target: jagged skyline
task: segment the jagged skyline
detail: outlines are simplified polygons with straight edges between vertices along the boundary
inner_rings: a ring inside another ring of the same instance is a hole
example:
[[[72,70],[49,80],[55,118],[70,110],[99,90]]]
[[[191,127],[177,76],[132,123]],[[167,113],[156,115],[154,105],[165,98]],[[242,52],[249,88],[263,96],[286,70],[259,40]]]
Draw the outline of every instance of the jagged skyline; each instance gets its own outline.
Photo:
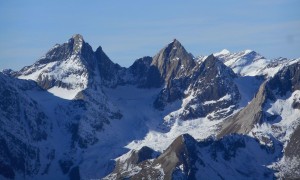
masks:
[[[253,49],[269,58],[275,58],[281,56],[289,58],[296,58],[300,56],[298,49],[300,45],[298,29],[300,28],[300,14],[297,9],[299,2],[294,0],[288,1],[276,0],[278,1],[257,1],[245,2],[235,1],[214,3],[193,1],[188,3],[178,1],[166,2],[155,1],[147,2],[130,1],[125,3],[105,2],[94,2],[83,4],[79,2],[62,2],[58,1],[44,2],[31,1],[21,2],[1,2],[0,11],[0,21],[2,25],[0,36],[0,69],[9,68],[19,69],[34,62],[56,43],[63,43],[61,39],[67,39],[74,34],[79,33],[90,43],[94,50],[101,45],[111,59],[123,66],[129,66],[135,60],[143,56],[153,55],[165,44],[177,37],[193,55],[207,55],[221,50],[225,48],[233,52],[249,49]]]

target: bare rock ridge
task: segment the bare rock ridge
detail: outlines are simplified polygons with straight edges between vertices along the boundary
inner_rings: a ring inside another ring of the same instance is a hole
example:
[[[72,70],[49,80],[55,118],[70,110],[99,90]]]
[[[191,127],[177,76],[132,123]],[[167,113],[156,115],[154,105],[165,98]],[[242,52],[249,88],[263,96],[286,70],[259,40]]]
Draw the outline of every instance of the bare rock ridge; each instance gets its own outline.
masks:
[[[223,124],[220,132],[217,136],[221,137],[227,134],[233,133],[248,134],[253,128],[255,124],[260,123],[269,119],[276,118],[274,117],[269,117],[263,110],[265,103],[269,100],[273,103],[276,99],[276,95],[283,96],[290,92],[290,93],[300,89],[300,75],[299,73],[300,63],[296,63],[286,67],[281,70],[272,78],[264,82],[259,89],[259,90],[251,102],[243,109],[241,111],[226,119]],[[292,105],[293,108],[297,108],[300,100],[295,99]]]
[[[233,133],[246,134],[250,132],[253,128],[256,123],[260,123],[264,117],[263,113],[263,105],[267,99],[268,97],[268,91],[266,86],[266,82],[262,84],[258,92],[248,106],[247,105],[244,109],[225,120],[223,126],[222,124],[222,129],[218,136],[221,137],[228,134]]]
[[[237,104],[240,98],[240,94],[238,89],[233,80],[237,77],[233,71],[212,55],[210,55],[201,63],[197,65],[185,76],[183,76],[170,80],[166,87],[162,89],[154,103],[154,106],[159,109],[164,109],[169,103],[186,98],[192,98],[183,108],[183,111],[180,116],[183,119],[197,118],[206,116],[214,111],[217,112],[210,115],[211,120],[227,116],[233,112],[238,106]],[[227,108],[227,110],[223,110]]]
[[[256,177],[268,179],[274,178],[274,172],[263,165],[267,164],[278,156],[278,153],[272,152],[272,148],[261,145],[254,139],[243,135],[230,135],[218,140],[211,138],[198,142],[191,136],[187,134],[183,134],[176,138],[166,150],[159,156],[151,160],[147,160],[138,164],[132,164],[131,169],[135,171],[126,172],[127,176],[123,176],[122,178],[136,179],[187,179],[214,179],[239,178],[244,179],[251,178],[255,171]],[[116,173],[122,173],[122,171],[115,170],[113,173],[103,179],[121,179],[121,177],[114,178]],[[247,161],[247,168],[242,168],[241,165],[233,163],[231,162],[244,162]],[[257,154],[270,157],[265,159],[257,157]]]
[[[158,157],[160,154],[161,153],[157,152],[150,148],[146,146],[145,146],[138,150],[132,150],[128,158],[123,160],[124,159],[121,159],[117,160],[115,167],[112,173],[105,178],[103,179],[125,179],[130,177],[131,175],[130,171],[131,171],[136,168],[135,167],[139,166],[143,166],[148,163],[147,161]]]
[[[167,179],[173,179],[174,174],[175,175],[187,178],[188,179],[195,179],[195,165],[197,158],[197,150],[196,148],[197,142],[194,138],[187,134],[183,134],[175,139],[173,143],[167,148],[165,152],[158,157],[153,160],[155,161],[144,161],[138,164],[133,164],[131,165],[140,167],[138,173],[132,176],[126,177],[132,179],[141,179],[149,177],[152,179],[160,179],[158,178]],[[115,170],[114,173],[119,172]],[[162,168],[162,170],[159,169]]]

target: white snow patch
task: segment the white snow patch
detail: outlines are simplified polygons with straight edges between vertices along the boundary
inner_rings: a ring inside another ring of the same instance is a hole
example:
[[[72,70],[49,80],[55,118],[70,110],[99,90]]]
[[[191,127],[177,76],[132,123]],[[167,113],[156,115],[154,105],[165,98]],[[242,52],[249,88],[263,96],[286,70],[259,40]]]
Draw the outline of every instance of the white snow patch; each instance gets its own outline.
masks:
[[[276,138],[281,142],[283,143],[285,147],[295,129],[300,123],[300,111],[299,109],[295,109],[291,106],[295,98],[299,98],[300,96],[300,91],[296,90],[291,95],[287,97],[277,97],[277,100],[274,102],[268,101],[265,111],[271,115],[278,115],[278,116],[275,120],[271,121],[266,121],[261,124],[256,124],[252,131],[249,133],[251,137],[252,136],[264,136],[268,137],[270,134]]]
[[[78,93],[82,90],[80,89],[69,89],[58,87],[53,87],[53,88],[46,90],[50,93],[56,96],[64,99],[68,99],[69,100],[74,99],[77,94]]]
[[[203,104],[204,105],[212,104],[223,101],[231,100],[231,95],[229,94],[227,94],[218,100],[205,101]]]

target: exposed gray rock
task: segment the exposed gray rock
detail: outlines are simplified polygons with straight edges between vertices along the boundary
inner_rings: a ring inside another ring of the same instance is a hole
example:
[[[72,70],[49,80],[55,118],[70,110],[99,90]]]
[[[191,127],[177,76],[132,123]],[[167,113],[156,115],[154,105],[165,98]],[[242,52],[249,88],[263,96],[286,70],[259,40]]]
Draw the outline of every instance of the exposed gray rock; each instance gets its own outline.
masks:
[[[221,129],[222,129],[220,133],[219,132],[218,137],[224,137],[222,136],[232,133],[248,134],[253,128],[256,123],[261,123],[263,119],[264,115],[263,109],[263,105],[266,101],[268,97],[272,97],[270,90],[268,90],[266,86],[266,82],[264,82],[259,89],[258,93],[257,93],[252,101],[243,109],[239,112],[235,114],[231,117],[225,119]]]
[[[178,176],[179,174],[186,179],[194,179],[196,178],[195,174],[197,169],[195,168],[195,164],[197,160],[197,141],[191,136],[187,134],[184,134],[175,139],[171,145],[156,159],[153,162],[150,167],[143,167],[141,171],[137,174],[132,177],[132,179],[139,179],[146,178],[149,176],[153,179],[159,179],[157,178],[168,179],[173,179],[174,175]],[[179,166],[183,166],[183,170],[180,170]]]
[[[300,125],[298,125],[298,126],[295,130],[291,137],[290,136],[290,140],[287,145],[285,149],[285,153],[284,151],[285,156],[291,158],[296,157],[300,159],[300,152],[299,154],[300,150]],[[300,165],[299,168],[300,170]]]
[[[187,76],[194,67],[196,63],[195,62],[192,55],[188,53],[178,40],[174,39],[173,41],[164,48],[156,55],[153,58],[151,65],[157,67],[162,77],[167,84],[171,79],[178,78],[182,76]]]
[[[282,174],[281,178],[288,179],[299,179],[300,177],[300,152],[300,126],[299,124],[290,138],[290,140],[287,145],[284,152],[284,159],[286,164],[283,166],[288,166]]]
[[[160,153],[155,151],[152,149],[146,146],[145,146],[138,150],[132,150],[128,158],[124,160],[117,160],[114,171],[109,175],[103,179],[125,179],[131,177],[132,175],[131,171],[137,166],[138,166],[142,164],[148,164],[148,162],[144,162],[158,157]]]

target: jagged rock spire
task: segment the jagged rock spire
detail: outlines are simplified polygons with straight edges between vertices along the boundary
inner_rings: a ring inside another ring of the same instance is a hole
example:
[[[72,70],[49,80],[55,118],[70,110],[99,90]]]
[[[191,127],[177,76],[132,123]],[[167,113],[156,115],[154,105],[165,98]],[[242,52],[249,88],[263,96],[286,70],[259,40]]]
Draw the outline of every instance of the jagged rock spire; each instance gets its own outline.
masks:
[[[162,78],[164,78],[165,82],[168,82],[171,78],[180,76],[182,74],[192,69],[195,65],[195,63],[191,54],[187,52],[180,42],[176,39],[173,40],[173,41],[161,50],[160,50],[158,54],[153,57],[152,65],[158,68]]]

